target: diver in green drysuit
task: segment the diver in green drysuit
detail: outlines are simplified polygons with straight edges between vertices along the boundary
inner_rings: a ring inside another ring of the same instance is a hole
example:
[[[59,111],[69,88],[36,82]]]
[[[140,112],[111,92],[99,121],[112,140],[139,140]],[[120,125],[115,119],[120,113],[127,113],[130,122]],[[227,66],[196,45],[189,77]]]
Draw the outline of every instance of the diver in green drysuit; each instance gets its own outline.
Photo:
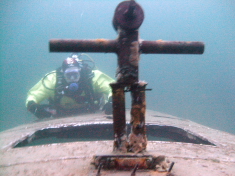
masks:
[[[79,59],[77,55],[73,55],[65,59],[61,67],[54,71],[48,74],[43,78],[33,87],[29,90],[26,101],[26,108],[38,118],[57,117],[77,115],[83,113],[92,113],[98,110],[103,110],[107,114],[112,114],[112,91],[109,84],[115,81],[110,77],[98,70],[92,70],[89,66]],[[39,104],[47,99],[49,100],[49,104]]]

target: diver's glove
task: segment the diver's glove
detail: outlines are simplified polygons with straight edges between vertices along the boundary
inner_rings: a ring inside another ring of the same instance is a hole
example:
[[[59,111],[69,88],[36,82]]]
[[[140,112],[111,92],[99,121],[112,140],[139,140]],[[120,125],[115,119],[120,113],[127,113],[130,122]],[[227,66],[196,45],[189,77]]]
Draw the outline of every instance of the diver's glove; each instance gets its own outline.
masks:
[[[38,104],[33,101],[29,101],[27,106],[28,110],[32,113],[38,118],[48,118],[56,114],[56,110],[52,108],[52,106],[51,105],[43,104],[42,105]]]
[[[104,106],[102,110],[104,111],[106,115],[111,115],[113,112],[112,99],[112,97],[110,97],[108,101]]]

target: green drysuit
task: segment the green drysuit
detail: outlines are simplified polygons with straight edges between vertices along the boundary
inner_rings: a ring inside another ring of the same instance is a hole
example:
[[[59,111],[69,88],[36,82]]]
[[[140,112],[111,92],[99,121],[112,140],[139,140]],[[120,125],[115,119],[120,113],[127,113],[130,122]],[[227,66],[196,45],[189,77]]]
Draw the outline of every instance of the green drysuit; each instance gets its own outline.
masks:
[[[44,79],[44,86],[42,82],[43,78],[34,86],[29,90],[26,101],[26,107],[29,101],[33,101],[38,104],[45,100],[50,98],[54,100],[55,93],[55,89],[54,91],[56,84],[56,72],[47,75]],[[94,94],[102,94],[104,99],[104,100],[103,104],[107,102],[109,97],[112,95],[112,91],[110,86],[108,85],[114,81],[112,78],[98,70],[93,70],[94,76],[92,80],[93,90],[94,90]],[[68,109],[80,108],[84,105],[78,104],[74,99],[65,95],[60,99],[61,100],[59,104],[61,108]]]

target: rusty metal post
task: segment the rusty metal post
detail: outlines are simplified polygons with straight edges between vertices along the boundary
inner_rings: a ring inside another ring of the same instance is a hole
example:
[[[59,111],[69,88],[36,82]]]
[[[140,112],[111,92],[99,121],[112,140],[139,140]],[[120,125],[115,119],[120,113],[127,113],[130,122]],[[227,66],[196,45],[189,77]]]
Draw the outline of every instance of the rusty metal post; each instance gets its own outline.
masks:
[[[117,82],[122,84],[126,84],[127,86],[135,83],[138,82],[138,72],[139,52],[138,33],[138,31],[133,31],[130,33],[120,29],[118,41],[118,44],[119,48],[117,54],[118,52],[118,63],[117,78]]]
[[[146,103],[145,90],[147,83],[142,81],[141,81],[137,83],[133,85],[132,85],[130,90],[131,92],[132,101],[131,116],[131,122],[130,122],[132,126],[131,128],[131,132],[129,136],[129,151],[136,153],[140,152],[146,149],[147,143],[146,131],[145,120]]]
[[[117,83],[113,83],[109,85],[112,87],[113,107],[113,119],[114,137],[114,151],[128,152],[127,151],[127,143],[126,124],[125,103],[124,85]]]
[[[124,145],[120,145],[113,146],[120,151],[126,151],[130,148],[132,148],[128,151],[140,152],[146,147],[147,139],[144,131],[144,135],[142,135],[143,128],[145,128],[145,115],[141,114],[141,110],[135,107],[139,106],[143,109],[145,109],[145,104],[143,108],[143,102],[134,101],[141,97],[138,96],[144,97],[139,89],[141,87],[134,85],[138,84],[139,78],[139,73],[138,71],[140,54],[139,49],[139,34],[138,29],[142,23],[144,18],[144,14],[141,6],[134,1],[124,1],[119,4],[116,9],[113,21],[114,28],[118,31],[119,35],[118,40],[118,48],[117,52],[118,56],[117,84],[117,85],[127,87],[132,89],[132,100],[134,97],[132,111],[132,125],[138,125],[133,128],[135,133],[130,134],[130,144],[124,146],[127,148],[123,149]],[[114,119],[114,124],[117,119],[115,118],[120,118],[120,115],[116,114],[121,107],[113,106],[114,112],[113,111]],[[116,141],[123,141],[122,137],[127,135],[123,135],[121,130],[121,134],[117,135]],[[132,144],[135,142],[139,142],[141,137],[141,144]],[[139,130],[136,129],[140,127],[142,131],[139,133]],[[138,134],[140,136],[137,141],[136,138]],[[141,145],[141,147],[137,147],[137,145]],[[115,100],[113,103],[116,104]],[[141,124],[138,122],[141,121]]]
[[[128,85],[134,84],[134,83],[138,82],[138,74],[139,52],[139,34],[138,29],[141,25],[143,21],[144,17],[144,14],[142,9],[141,6],[134,1],[124,1],[119,4],[116,9],[115,12],[113,20],[113,24],[114,28],[118,31],[119,35],[118,40],[118,48],[117,52],[118,56],[117,82],[120,83]]]

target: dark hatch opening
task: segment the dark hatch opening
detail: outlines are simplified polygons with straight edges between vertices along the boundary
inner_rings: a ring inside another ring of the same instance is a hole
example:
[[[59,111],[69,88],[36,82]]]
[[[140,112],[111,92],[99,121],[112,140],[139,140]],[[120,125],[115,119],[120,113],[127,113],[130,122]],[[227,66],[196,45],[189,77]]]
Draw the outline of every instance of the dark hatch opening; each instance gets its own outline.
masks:
[[[76,126],[70,126],[54,128],[49,128],[43,129],[36,131],[33,135],[27,136],[24,140],[17,142],[14,146],[14,148],[41,145],[56,143],[63,143],[81,141],[94,141],[113,140],[113,127],[112,123],[107,123],[103,124],[88,124]],[[199,144],[210,145],[214,145],[214,144],[203,138],[190,133],[180,128],[175,127],[171,126],[161,126],[154,124],[147,124],[147,133],[148,141],[164,141],[181,142]],[[130,126],[131,125],[127,124],[127,129],[129,135],[130,132]]]

